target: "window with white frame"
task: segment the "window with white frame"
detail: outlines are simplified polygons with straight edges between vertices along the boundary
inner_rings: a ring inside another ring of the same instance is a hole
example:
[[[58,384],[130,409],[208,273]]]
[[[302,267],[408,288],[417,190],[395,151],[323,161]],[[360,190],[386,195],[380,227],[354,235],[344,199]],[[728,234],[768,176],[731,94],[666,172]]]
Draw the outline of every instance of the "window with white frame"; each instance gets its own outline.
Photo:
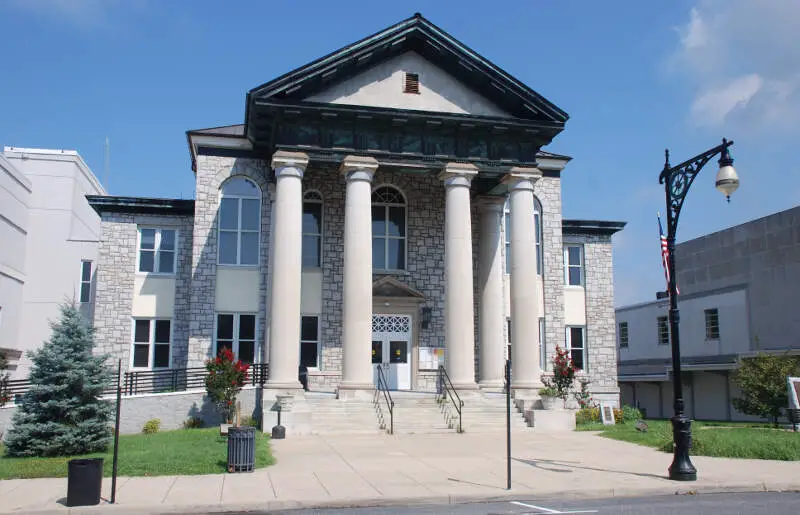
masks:
[[[139,234],[138,271],[146,273],[169,274],[175,274],[177,235],[176,229],[160,228],[155,228],[139,227]]]
[[[311,368],[315,368],[319,366],[319,317],[315,315],[305,315],[301,317],[300,365]]]
[[[401,192],[390,186],[381,186],[372,193],[372,240],[373,270],[405,270],[406,266],[406,201]]]
[[[89,303],[91,299],[91,289],[92,267],[92,261],[86,260],[81,261],[81,276],[79,296],[80,303]]]
[[[720,337],[720,330],[718,309],[714,308],[715,309],[704,309],[706,336],[706,340],[718,340]]]
[[[629,342],[629,331],[628,322],[619,322],[618,326],[619,348],[628,348]]]
[[[583,246],[578,244],[569,244],[564,246],[565,284],[569,286],[584,286],[584,257]]]
[[[322,220],[323,214],[323,203],[321,193],[314,191],[309,191],[304,194],[303,207],[302,232],[302,266],[305,268],[318,268],[321,266],[322,236],[323,224]]]
[[[587,366],[586,354],[585,327],[579,326],[568,326],[566,329],[566,349],[576,369],[582,370],[586,370]]]
[[[219,229],[218,260],[220,265],[259,265],[259,245],[261,214],[261,191],[255,183],[243,177],[234,177],[225,182],[221,188],[221,194],[218,225]]]
[[[215,355],[219,355],[222,350],[227,349],[231,350],[236,358],[250,365],[256,361],[256,315],[244,313],[218,313],[217,318]]]
[[[543,239],[541,217],[542,209],[540,201],[534,197],[534,220],[536,256],[537,275],[542,275],[543,265],[542,240]],[[511,272],[511,220],[510,203],[506,200],[504,222],[505,236],[505,273],[508,274]]]
[[[134,324],[133,345],[131,359],[131,368],[142,369],[169,368],[171,357],[171,319],[146,319],[136,318]]]
[[[658,345],[668,345],[670,336],[669,331],[669,325],[667,316],[660,316],[657,318],[658,332]]]

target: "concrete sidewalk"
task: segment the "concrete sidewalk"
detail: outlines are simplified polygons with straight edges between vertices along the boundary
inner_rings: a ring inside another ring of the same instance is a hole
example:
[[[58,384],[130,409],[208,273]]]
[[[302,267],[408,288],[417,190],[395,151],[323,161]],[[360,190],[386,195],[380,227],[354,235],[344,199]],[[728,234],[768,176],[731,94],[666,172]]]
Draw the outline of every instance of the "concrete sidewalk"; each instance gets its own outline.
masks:
[[[272,442],[277,465],[248,474],[122,478],[118,482],[117,505],[68,509],[57,502],[66,496],[66,479],[9,480],[0,482],[0,512],[51,513],[165,513],[284,509],[297,507],[395,505],[493,500],[533,499],[543,497],[595,498],[697,492],[785,490],[800,490],[800,462],[784,462],[693,457],[700,479],[693,483],[675,483],[664,478],[672,456],[647,448],[579,432],[551,435],[528,433],[513,439],[512,490],[506,490],[505,438],[503,434],[446,434],[438,435],[302,437]],[[110,496],[110,480],[104,481],[103,496]]]

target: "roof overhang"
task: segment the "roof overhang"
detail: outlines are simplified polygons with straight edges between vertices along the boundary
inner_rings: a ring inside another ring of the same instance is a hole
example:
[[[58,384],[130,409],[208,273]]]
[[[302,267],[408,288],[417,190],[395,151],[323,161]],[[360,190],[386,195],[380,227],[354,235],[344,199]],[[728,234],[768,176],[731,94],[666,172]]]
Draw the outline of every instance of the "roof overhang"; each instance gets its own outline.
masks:
[[[620,231],[626,226],[627,222],[613,221],[587,220],[564,219],[562,222],[562,233],[569,235],[593,235],[610,236]]]
[[[100,215],[107,213],[142,214],[169,215],[178,215],[183,216],[194,215],[194,200],[153,198],[86,195],[87,200],[90,206]]]
[[[249,152],[253,150],[253,145],[244,135],[244,124],[233,125],[187,131],[187,142],[190,149],[192,170],[196,172],[196,157],[203,152],[203,149],[209,149],[239,152]]]

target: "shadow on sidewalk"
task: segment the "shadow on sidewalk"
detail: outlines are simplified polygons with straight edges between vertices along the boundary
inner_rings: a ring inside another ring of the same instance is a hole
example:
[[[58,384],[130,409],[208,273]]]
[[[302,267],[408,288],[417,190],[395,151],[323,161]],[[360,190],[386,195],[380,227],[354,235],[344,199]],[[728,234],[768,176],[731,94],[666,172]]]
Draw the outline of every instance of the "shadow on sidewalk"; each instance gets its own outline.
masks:
[[[554,460],[534,460],[528,459],[512,458],[513,460],[545,471],[561,473],[572,473],[575,471],[569,469],[579,469],[600,472],[617,473],[642,477],[667,480],[666,476],[644,473],[629,472],[620,470],[607,469],[592,467],[577,465],[581,462]],[[566,467],[564,468],[548,468],[550,467]]]

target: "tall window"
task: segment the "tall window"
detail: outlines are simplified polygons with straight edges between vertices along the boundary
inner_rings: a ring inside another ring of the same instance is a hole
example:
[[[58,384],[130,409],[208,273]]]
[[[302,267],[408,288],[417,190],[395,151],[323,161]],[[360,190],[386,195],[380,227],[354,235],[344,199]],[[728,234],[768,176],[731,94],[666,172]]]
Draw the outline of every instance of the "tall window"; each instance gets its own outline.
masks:
[[[669,331],[668,316],[660,316],[657,318],[658,330],[658,345],[669,345]]]
[[[582,245],[564,245],[564,252],[565,278],[565,284],[571,286],[584,286],[584,258]]]
[[[629,331],[628,322],[621,322],[618,324],[619,346],[621,348],[628,348],[629,342]]]
[[[217,317],[216,342],[216,356],[222,349],[230,349],[233,353],[235,357],[246,363],[254,364],[256,355],[256,315],[252,314],[230,313],[219,313]]]
[[[310,191],[304,194],[303,206],[302,235],[302,266],[305,268],[319,268],[321,264],[322,222],[323,210],[322,198],[319,192],[314,191]]]
[[[719,325],[719,320],[718,309],[714,308],[715,309],[707,309],[704,311],[705,319],[706,336],[706,340],[718,340],[720,336]]]
[[[257,185],[248,179],[241,177],[235,177],[225,182],[222,187],[219,214],[219,264],[232,265],[257,265],[259,261],[259,248],[261,192]]]
[[[301,366],[312,367],[319,367],[319,316],[302,316],[301,321],[300,363]]]
[[[405,270],[406,266],[406,202],[402,194],[395,188],[388,186],[384,186],[375,190],[372,195],[372,238],[373,268],[377,270]]]
[[[175,273],[175,268],[177,237],[177,231],[174,229],[158,228],[139,228],[139,234],[138,271],[148,273],[171,274]]]
[[[566,348],[576,369],[585,370],[587,365],[586,360],[585,327],[566,327]]]
[[[92,261],[84,260],[81,263],[80,299],[80,303],[88,303],[91,299],[91,285],[92,265]]]
[[[142,368],[146,369],[159,368],[170,368],[171,334],[171,319],[134,319],[134,326],[133,345],[131,362],[132,368]]]
[[[537,275],[542,275],[543,265],[542,240],[543,239],[541,218],[542,208],[540,201],[534,197],[534,220],[536,240],[535,244],[536,248]],[[511,220],[510,203],[507,201],[505,205],[505,214],[504,218],[505,234],[505,269],[507,274],[511,272]]]

